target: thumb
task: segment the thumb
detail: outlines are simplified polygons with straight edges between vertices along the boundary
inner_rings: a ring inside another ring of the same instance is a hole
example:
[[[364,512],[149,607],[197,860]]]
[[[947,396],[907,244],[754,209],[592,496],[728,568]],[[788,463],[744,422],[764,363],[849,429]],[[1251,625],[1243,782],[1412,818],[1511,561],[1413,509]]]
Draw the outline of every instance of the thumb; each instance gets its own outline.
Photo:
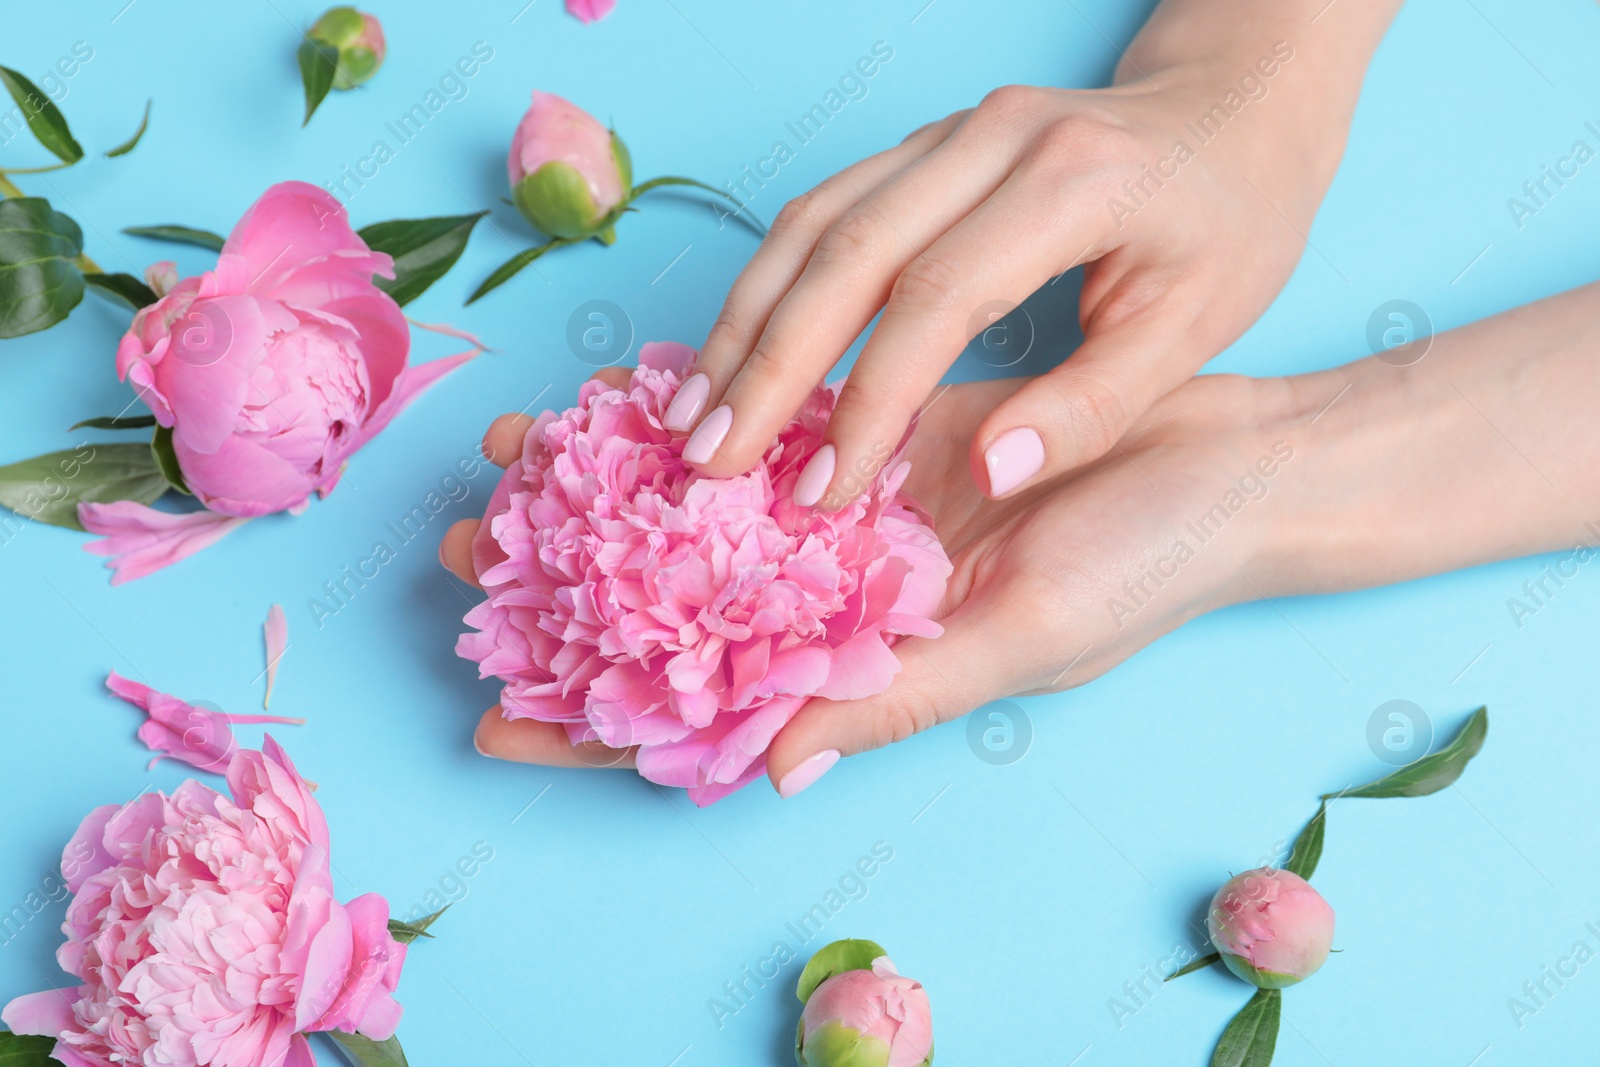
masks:
[[[1182,350],[1191,341],[1185,329],[1162,316],[1149,314],[1093,331],[1063,364],[1034,379],[995,408],[974,434],[969,461],[974,480],[991,498],[1000,498],[1083,465],[1106,455],[1154,402],[1194,374],[1200,364],[1186,358]]]
[[[893,647],[902,667],[888,691],[869,698],[841,701],[812,698],[776,736],[767,752],[767,775],[782,798],[792,797],[815,782],[841,758],[901,741],[932,726],[950,720],[1012,691],[1006,663],[969,610],[961,610],[944,620],[945,632],[939,639],[909,638]]]

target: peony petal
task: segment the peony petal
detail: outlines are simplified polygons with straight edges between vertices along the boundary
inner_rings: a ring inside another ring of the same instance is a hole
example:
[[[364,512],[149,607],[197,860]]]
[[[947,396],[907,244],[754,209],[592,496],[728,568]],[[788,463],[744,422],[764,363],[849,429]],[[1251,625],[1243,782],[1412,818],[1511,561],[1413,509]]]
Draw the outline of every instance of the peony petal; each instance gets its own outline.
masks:
[[[107,678],[107,687],[113,694],[146,712],[150,718],[138,731],[139,739],[160,758],[166,756],[202,770],[222,774],[238,745],[230,727],[234,724],[302,724],[304,720],[273,716],[233,715],[193,706],[177,698],[128,679],[113,671]]]
[[[270,706],[270,699],[279,662],[288,648],[288,636],[286,615],[281,605],[271,604],[264,626],[264,634],[266,658],[266,689],[263,702],[264,709]]]
[[[568,12],[585,23],[591,23],[604,17],[614,9],[616,0],[566,0],[566,7]]]
[[[51,990],[20,996],[10,1001],[0,1013],[0,1021],[14,1033],[23,1035],[57,1037],[73,1027],[73,1002],[85,992],[81,988],[72,990]]]
[[[108,564],[114,572],[111,584],[116,585],[145,576],[188,557],[219,540],[247,520],[206,511],[179,514],[159,511],[134,501],[118,501],[110,503],[80,503],[79,520],[86,530],[104,538],[82,546],[87,551],[110,558]]]

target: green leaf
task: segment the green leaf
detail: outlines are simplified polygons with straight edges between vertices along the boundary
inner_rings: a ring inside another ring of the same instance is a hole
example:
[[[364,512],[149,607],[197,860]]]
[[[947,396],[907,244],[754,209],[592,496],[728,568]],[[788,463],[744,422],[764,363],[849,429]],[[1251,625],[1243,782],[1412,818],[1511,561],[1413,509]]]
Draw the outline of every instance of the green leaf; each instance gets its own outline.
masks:
[[[1309,881],[1319,862],[1323,849],[1327,801],[1323,800],[1317,812],[1303,829],[1296,841],[1290,857],[1282,869]]]
[[[479,212],[469,215],[383,222],[364,227],[358,234],[372,250],[389,254],[394,260],[395,278],[391,281],[377,276],[373,281],[402,306],[419,296],[442,277],[460,258],[477,223],[488,212]]]
[[[111,158],[119,157],[132,151],[139,143],[147,129],[153,101],[148,100],[139,127],[129,140],[104,153],[106,157]]]
[[[490,275],[467,300],[465,304],[470,305],[514,276],[529,264],[555,248],[578,243],[586,238],[567,239],[557,238],[535,248],[519,252]]]
[[[328,1032],[348,1061],[356,1067],[410,1067],[397,1038],[393,1036],[381,1043],[357,1034],[334,1030]]]
[[[847,939],[834,942],[818,950],[806,965],[797,983],[796,994],[802,1004],[806,1002],[818,986],[834,975],[850,971],[870,969],[874,959],[887,955],[886,950],[873,941],[862,939]]]
[[[55,1039],[47,1037],[19,1035],[0,1030],[0,1067],[61,1067],[58,1063],[49,1056],[55,1044]]]
[[[44,330],[62,321],[83,300],[84,278],[74,261],[82,254],[82,232],[72,219],[56,211],[43,198],[24,197],[0,200],[0,338],[10,338]]]
[[[158,427],[154,432],[150,446],[150,451],[167,486],[187,495],[192,494],[185,481],[172,444],[172,427]]]
[[[1487,708],[1481,707],[1473,712],[1451,743],[1438,751],[1420,758],[1376,782],[1358,788],[1323,795],[1325,801],[1336,796],[1346,798],[1378,798],[1426,796],[1443,789],[1454,783],[1481,748],[1488,729]]]
[[[24,76],[12,69],[0,66],[0,81],[21,110],[32,133],[41,144],[64,163],[71,164],[83,159],[84,151],[72,135],[65,119],[53,102]]]
[[[1183,976],[1216,964],[1221,960],[1220,953],[1212,952],[1199,957],[1175,971],[1163,980],[1170,981]]]
[[[1218,1042],[1210,1062],[1211,1067],[1269,1067],[1272,1061],[1281,1017],[1281,993],[1277,990],[1258,990],[1228,1025]]]
[[[143,415],[128,417],[96,417],[81,421],[70,427],[69,432],[84,428],[115,430],[126,430],[150,428],[157,424],[154,415]]]
[[[220,252],[224,246],[226,238],[209,231],[178,225],[159,225],[125,228],[122,232],[130,235],[177,243],[197,246]]]
[[[135,310],[142,308],[154,303],[159,299],[153,290],[143,281],[131,275],[123,273],[108,274],[88,273],[83,276],[84,282],[98,291]]]
[[[149,447],[143,444],[83,444],[74,449],[55,452],[0,467],[0,504],[27,518],[54,525],[82,530],[77,514],[78,503],[130,500],[151,504],[169,487]]]
[[[305,93],[305,113],[302,125],[306,125],[332,88],[339,58],[339,48],[306,38],[300,46],[298,53],[298,60]]]
[[[389,933],[399,942],[408,944],[420,937],[433,938],[434,935],[427,932],[428,928],[449,909],[448,903],[444,908],[413,923],[391,918],[388,923]]]

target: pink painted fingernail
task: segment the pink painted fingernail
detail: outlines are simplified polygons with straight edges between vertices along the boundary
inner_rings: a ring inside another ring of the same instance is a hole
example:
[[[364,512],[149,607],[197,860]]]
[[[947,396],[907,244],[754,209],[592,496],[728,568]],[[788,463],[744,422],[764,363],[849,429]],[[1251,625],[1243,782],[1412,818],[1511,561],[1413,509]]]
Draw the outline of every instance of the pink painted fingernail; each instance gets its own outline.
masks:
[[[687,432],[690,428],[708,400],[710,391],[710,380],[704,373],[696,373],[681,384],[663,418],[663,425],[669,430],[675,432]]]
[[[684,449],[683,456],[688,463],[699,466],[709,462],[728,435],[733,419],[733,414],[729,405],[722,405],[710,413],[690,437]]]
[[[812,507],[820,500],[832,481],[836,466],[836,447],[828,443],[819,449],[804,467],[796,483],[794,494],[795,503],[803,507]]]
[[[1045,456],[1044,442],[1038,432],[1028,427],[1017,427],[1003,434],[993,442],[985,452],[985,463],[990,485],[989,494],[992,498],[1002,496],[1037,474],[1042,468]]]
[[[837,763],[841,756],[841,751],[834,749],[828,749],[810,757],[795,767],[781,778],[778,784],[778,792],[783,799],[791,798],[809,787]]]

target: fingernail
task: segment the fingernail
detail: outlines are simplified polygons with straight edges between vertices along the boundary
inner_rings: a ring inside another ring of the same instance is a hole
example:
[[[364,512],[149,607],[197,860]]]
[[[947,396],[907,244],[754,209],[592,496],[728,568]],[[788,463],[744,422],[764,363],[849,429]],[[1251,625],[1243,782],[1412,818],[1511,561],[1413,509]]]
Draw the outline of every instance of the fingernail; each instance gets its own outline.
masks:
[[[795,503],[803,507],[811,507],[818,503],[832,481],[836,466],[836,447],[828,443],[819,449],[803,468],[795,486],[794,495]]]
[[[485,750],[480,740],[481,726],[474,730],[473,739],[473,744],[474,748],[479,755],[491,758],[498,758],[491,753]]]
[[[985,452],[985,463],[990,485],[989,494],[992,498],[1002,496],[1037,474],[1042,468],[1045,456],[1044,444],[1038,432],[1028,427],[1017,427],[1003,434],[993,442]]]
[[[734,414],[728,405],[723,405],[710,413],[690,437],[684,449],[683,456],[688,463],[699,466],[709,462],[728,435]]]
[[[663,425],[669,430],[675,432],[687,432],[690,428],[708,400],[710,389],[710,380],[704,373],[696,373],[681,384],[663,418]]]
[[[828,749],[810,757],[795,767],[781,778],[778,784],[778,792],[783,799],[791,798],[815,783],[819,778],[835,765],[841,756],[841,751],[834,749]]]

